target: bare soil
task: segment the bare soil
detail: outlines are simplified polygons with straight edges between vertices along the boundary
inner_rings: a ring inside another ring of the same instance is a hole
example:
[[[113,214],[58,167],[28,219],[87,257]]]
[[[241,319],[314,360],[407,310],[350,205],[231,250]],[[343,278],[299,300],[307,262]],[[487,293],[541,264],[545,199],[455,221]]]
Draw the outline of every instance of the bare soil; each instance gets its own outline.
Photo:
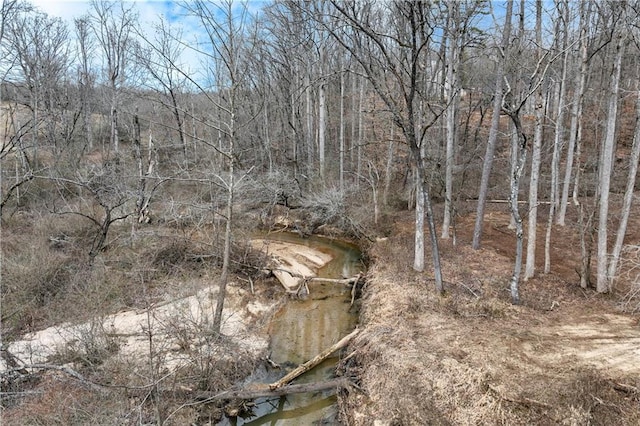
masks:
[[[640,425],[640,329],[638,317],[620,313],[618,300],[626,284],[622,282],[617,292],[603,296],[580,288],[576,270],[580,248],[576,229],[570,226],[553,228],[551,274],[541,274],[521,285],[522,306],[510,304],[508,285],[513,266],[515,239],[506,209],[499,205],[491,205],[485,223],[482,249],[475,251],[470,248],[474,217],[472,213],[457,220],[457,246],[450,241],[440,241],[447,295],[441,297],[435,294],[431,271],[417,273],[411,269],[413,256],[412,211],[395,215],[393,237],[374,244],[370,251],[372,262],[361,315],[362,333],[351,346],[352,354],[343,365],[346,373],[356,377],[359,388],[344,394],[341,401],[345,422],[354,425],[557,425]],[[538,238],[538,271],[542,270],[546,218],[540,217],[541,229]],[[630,224],[628,243],[640,241],[638,218]]]

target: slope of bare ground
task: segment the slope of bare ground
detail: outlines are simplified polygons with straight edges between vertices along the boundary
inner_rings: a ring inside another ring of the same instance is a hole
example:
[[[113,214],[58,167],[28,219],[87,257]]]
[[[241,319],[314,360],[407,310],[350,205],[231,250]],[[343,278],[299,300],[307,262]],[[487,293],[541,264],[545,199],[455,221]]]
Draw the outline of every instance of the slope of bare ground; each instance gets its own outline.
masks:
[[[373,265],[364,298],[361,318],[363,333],[351,347],[353,353],[344,364],[345,371],[358,377],[360,389],[344,395],[342,407],[350,425],[422,425],[426,424],[479,425],[557,425],[640,425],[640,328],[637,318],[618,313],[614,295],[599,296],[578,286],[579,278],[575,270],[579,252],[575,230],[570,228],[554,229],[554,245],[551,274],[539,276],[521,285],[522,306],[510,305],[508,286],[515,243],[506,212],[493,205],[486,221],[483,248],[477,252],[470,248],[473,216],[459,219],[457,246],[443,240],[441,247],[447,294],[441,298],[434,293],[431,271],[421,274],[411,271],[412,248],[411,213],[396,217],[396,232],[388,240],[375,244],[371,251]],[[543,239],[539,239],[540,256],[543,256]]]

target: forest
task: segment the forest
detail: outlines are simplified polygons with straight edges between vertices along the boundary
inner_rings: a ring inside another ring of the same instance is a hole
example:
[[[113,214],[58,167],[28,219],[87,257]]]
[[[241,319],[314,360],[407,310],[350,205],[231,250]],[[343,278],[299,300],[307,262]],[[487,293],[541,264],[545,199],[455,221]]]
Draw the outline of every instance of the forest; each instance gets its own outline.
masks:
[[[336,369],[350,384],[341,383],[332,424],[635,424],[639,421],[640,218],[637,213],[637,174],[640,157],[640,2],[633,0],[387,0],[177,1],[151,21],[142,19],[136,1],[90,0],[87,13],[70,21],[45,13],[27,0],[3,0],[0,27],[0,270],[1,320],[0,407],[9,424],[214,424],[248,409],[245,401],[233,410],[208,397],[236,385],[270,357],[246,342],[265,338],[265,325],[283,302],[315,290],[307,277],[294,294],[274,284],[274,269],[255,241],[272,232],[291,232],[303,240],[318,235],[358,245],[368,270],[361,275],[337,277],[352,284],[351,306],[358,297],[360,335],[351,342]],[[122,333],[109,332],[106,317],[145,311],[144,355],[127,355]],[[37,354],[36,333],[69,324],[79,325],[63,346]],[[149,312],[189,297],[207,301],[206,315],[176,310],[161,320]],[[240,310],[251,318],[250,337],[231,336],[228,311]]]

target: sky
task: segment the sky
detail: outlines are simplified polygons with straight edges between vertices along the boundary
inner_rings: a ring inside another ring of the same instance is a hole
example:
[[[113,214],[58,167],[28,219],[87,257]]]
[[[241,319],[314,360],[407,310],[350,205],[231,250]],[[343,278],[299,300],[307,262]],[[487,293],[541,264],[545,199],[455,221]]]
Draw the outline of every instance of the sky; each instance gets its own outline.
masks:
[[[69,22],[76,18],[88,13],[90,9],[90,0],[30,0],[30,3],[36,6],[49,15],[59,17]],[[175,2],[162,0],[126,0],[125,3],[134,3],[140,15],[140,22],[144,23],[156,21],[159,15],[167,18],[171,21],[175,20],[175,11],[176,7]]]

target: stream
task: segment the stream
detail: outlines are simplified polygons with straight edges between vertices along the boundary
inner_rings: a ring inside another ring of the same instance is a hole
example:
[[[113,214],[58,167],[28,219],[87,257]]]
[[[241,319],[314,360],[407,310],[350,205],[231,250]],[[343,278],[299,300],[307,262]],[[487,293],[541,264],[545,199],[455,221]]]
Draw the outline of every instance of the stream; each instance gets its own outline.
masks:
[[[291,299],[275,314],[270,324],[270,358],[276,363],[281,365],[282,369],[266,369],[262,366],[248,381],[269,383],[277,380],[294,367],[312,358],[323,350],[329,347],[354,329],[357,323],[357,312],[351,305],[351,288],[342,284],[313,282],[309,284],[310,295],[304,300]],[[337,412],[336,407],[337,398],[332,391],[298,394],[279,397],[257,399],[251,416],[246,418],[239,417],[226,419],[220,424],[237,426],[334,424]],[[293,234],[278,233],[266,236],[269,240],[282,241],[310,247],[332,255],[333,259],[318,271],[318,277],[333,278],[352,277],[362,270],[361,253],[357,247],[346,242],[319,237],[301,238]],[[295,384],[320,381],[333,377],[337,359],[337,355],[322,363],[296,380]]]

